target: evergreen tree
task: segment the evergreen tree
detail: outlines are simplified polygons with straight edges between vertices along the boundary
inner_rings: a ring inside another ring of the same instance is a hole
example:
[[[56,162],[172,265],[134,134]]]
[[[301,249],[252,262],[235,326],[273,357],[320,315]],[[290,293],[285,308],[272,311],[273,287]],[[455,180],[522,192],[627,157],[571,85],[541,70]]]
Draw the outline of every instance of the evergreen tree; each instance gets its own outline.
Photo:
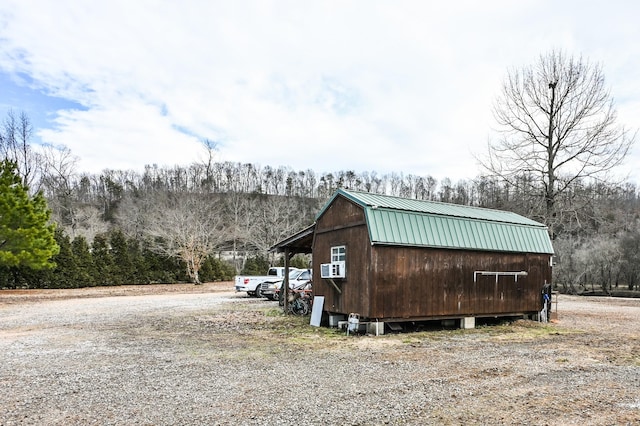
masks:
[[[246,262],[244,267],[241,273],[247,275],[265,275],[267,272],[270,266],[268,261],[262,254],[258,254],[253,257],[249,257]]]
[[[92,248],[93,267],[92,272],[95,285],[113,285],[113,279],[112,275],[113,267],[113,259],[111,254],[107,237],[103,234],[99,234],[94,237]]]
[[[129,238],[127,241],[128,255],[131,268],[130,277],[132,284],[149,284],[150,280],[147,262],[141,249],[140,242],[134,238]]]
[[[96,285],[92,277],[93,265],[93,260],[87,240],[82,236],[76,236],[71,244],[71,248],[77,269],[76,270],[76,275],[77,287],[83,287]]]
[[[24,185],[17,173],[17,167],[15,163],[5,159],[0,164],[0,266],[6,268],[26,268],[37,270],[48,268],[52,268],[56,265],[51,259],[60,251],[54,237],[55,225],[49,223],[50,211],[42,194],[38,193],[30,197],[28,187]]]
[[[59,252],[54,258],[56,265],[55,269],[46,277],[48,278],[47,282],[42,284],[44,287],[55,288],[76,288],[80,284],[76,281],[78,268],[73,254],[69,237],[60,230],[56,230],[56,240],[60,248]]]
[[[203,282],[224,281],[228,281],[233,279],[235,272],[235,268],[229,263],[211,256],[209,256],[202,266],[201,275]]]
[[[117,285],[128,284],[133,284],[135,272],[133,266],[130,256],[127,240],[124,234],[119,230],[115,230],[110,233],[109,239],[111,250],[111,256],[113,260],[113,271],[112,269],[113,284]]]

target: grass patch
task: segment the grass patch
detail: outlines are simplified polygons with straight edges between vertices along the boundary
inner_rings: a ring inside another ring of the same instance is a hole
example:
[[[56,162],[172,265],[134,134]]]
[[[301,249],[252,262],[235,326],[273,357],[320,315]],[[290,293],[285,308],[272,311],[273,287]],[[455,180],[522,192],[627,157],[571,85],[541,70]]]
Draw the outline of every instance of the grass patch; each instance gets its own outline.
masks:
[[[546,339],[555,336],[574,334],[581,332],[558,328],[555,324],[549,323],[540,323],[535,321],[523,320],[517,320],[515,321],[503,321],[499,323],[482,324],[472,329],[463,329],[459,328],[451,329],[434,329],[422,331],[405,332],[392,335],[398,336],[403,344],[416,346],[427,341],[439,341],[464,338],[470,338],[494,340],[519,341],[527,341],[539,339]]]
[[[565,329],[560,329],[555,325],[551,323],[544,323],[527,320],[519,320],[512,322],[507,322],[495,325],[476,328],[477,332],[482,333],[499,340],[531,340],[548,338],[554,336],[573,334],[578,332]]]
[[[270,308],[263,311],[266,317],[285,317],[285,315],[282,308]]]

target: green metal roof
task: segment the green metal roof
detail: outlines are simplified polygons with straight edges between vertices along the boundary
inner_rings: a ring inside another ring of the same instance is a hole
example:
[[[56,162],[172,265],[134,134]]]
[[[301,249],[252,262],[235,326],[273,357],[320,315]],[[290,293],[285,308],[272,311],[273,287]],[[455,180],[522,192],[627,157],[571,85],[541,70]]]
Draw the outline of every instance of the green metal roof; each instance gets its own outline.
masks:
[[[492,251],[539,253],[553,254],[553,248],[545,225],[511,212],[428,201],[408,199],[368,193],[339,189],[318,215],[318,218],[337,196],[342,196],[363,207],[370,238],[372,244],[382,244]]]

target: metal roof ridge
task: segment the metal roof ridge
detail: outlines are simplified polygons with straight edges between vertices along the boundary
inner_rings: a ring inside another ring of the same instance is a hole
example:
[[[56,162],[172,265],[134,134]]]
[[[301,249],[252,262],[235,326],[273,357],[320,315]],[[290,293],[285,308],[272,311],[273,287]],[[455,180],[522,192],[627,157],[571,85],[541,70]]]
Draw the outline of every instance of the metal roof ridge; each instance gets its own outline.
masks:
[[[364,207],[383,211],[393,211],[402,213],[437,217],[461,219],[478,222],[501,223],[519,226],[537,228],[548,228],[546,225],[523,216],[508,211],[494,210],[503,213],[511,213],[535,223],[526,223],[513,221],[484,218],[473,217],[454,215],[442,213],[418,211],[391,207],[369,206]],[[490,210],[489,208],[484,210]]]
[[[505,210],[461,204],[432,200],[422,200],[413,198],[409,198],[392,195],[382,194],[370,192],[354,190],[350,190],[341,188],[337,191],[342,191],[347,193],[351,193],[369,195],[396,199],[400,200],[404,200],[413,201],[421,203],[430,203],[455,207],[459,207],[467,209],[474,209],[486,211],[492,211],[502,213],[509,213],[519,215],[519,214]],[[398,210],[414,211],[410,210],[398,208],[392,208]],[[360,200],[362,204],[366,204],[364,201]]]
[[[492,212],[503,215],[514,215],[535,223],[539,225],[527,224],[529,226],[534,226],[547,227],[542,223],[534,220],[511,211],[497,209],[451,203],[429,200],[421,200],[390,195],[351,190],[340,188],[332,198],[329,203],[333,200],[337,194],[341,192],[348,198],[364,207],[369,207],[377,209],[382,208],[390,210],[417,213],[426,213],[428,212],[420,212],[412,209],[397,207],[381,206],[368,203],[364,200],[358,198],[358,193],[367,196],[373,196],[420,203],[445,206],[465,210],[472,210],[486,212]],[[507,223],[520,223],[506,220],[484,219],[462,215],[458,215],[439,213],[428,213],[446,217],[459,217],[484,221]]]

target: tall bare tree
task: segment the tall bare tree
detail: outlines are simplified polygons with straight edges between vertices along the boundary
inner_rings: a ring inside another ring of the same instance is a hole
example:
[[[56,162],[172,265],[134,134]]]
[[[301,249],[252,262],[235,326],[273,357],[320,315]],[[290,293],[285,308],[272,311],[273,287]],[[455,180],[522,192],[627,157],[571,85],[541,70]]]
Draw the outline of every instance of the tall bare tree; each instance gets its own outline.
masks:
[[[33,132],[33,128],[30,120],[27,114],[23,111],[18,116],[11,110],[9,110],[0,129],[0,159],[7,159],[16,163],[18,173],[22,180],[23,184],[30,188],[30,192],[35,193],[39,189],[36,185],[41,163],[38,153],[34,152],[31,146],[31,139]]]
[[[51,145],[42,146],[41,154],[42,162],[42,168],[41,187],[47,199],[55,220],[64,229],[68,229],[72,238],[76,236],[75,231],[78,225],[78,214],[79,203],[75,200],[74,187],[76,179],[76,174],[75,169],[78,159],[77,157],[72,155],[70,150],[65,147],[55,147]]]
[[[525,174],[534,177],[531,181],[541,192],[544,199],[542,215],[550,230],[553,238],[556,231],[559,196],[579,180],[606,179],[609,172],[623,161],[635,139],[635,133],[630,133],[623,127],[617,124],[613,99],[605,85],[605,79],[600,65],[591,63],[580,57],[570,57],[557,50],[541,56],[532,65],[510,71],[503,84],[501,93],[494,105],[493,113],[499,127],[500,137],[489,143],[487,156],[479,160],[484,168],[515,186],[519,175]]]
[[[214,200],[198,195],[180,193],[166,196],[163,200],[158,199],[159,204],[155,210],[150,213],[154,216],[148,222],[147,234],[154,239],[153,249],[157,252],[166,256],[180,259],[185,263],[188,275],[195,284],[200,284],[199,272],[204,262],[208,256],[213,255],[225,240],[225,234],[221,215],[218,211]]]
[[[203,147],[205,151],[205,158],[201,162],[204,168],[204,176],[203,180],[201,184],[206,190],[210,190],[212,188],[213,178],[213,170],[214,160],[216,156],[218,149],[218,144],[214,141],[209,139],[205,139],[201,141]]]
[[[261,196],[252,198],[252,209],[246,212],[249,216],[249,228],[246,234],[250,244],[273,263],[277,260],[274,253],[269,254],[269,248],[278,242],[309,225],[309,213],[302,199],[297,199],[292,197],[272,196]]]
[[[230,191],[224,195],[224,212],[227,224],[227,236],[231,244],[232,258],[232,262],[238,274],[244,268],[247,257],[247,241],[249,237],[252,224],[252,218],[250,213],[253,209],[251,199],[244,194],[236,191]]]

